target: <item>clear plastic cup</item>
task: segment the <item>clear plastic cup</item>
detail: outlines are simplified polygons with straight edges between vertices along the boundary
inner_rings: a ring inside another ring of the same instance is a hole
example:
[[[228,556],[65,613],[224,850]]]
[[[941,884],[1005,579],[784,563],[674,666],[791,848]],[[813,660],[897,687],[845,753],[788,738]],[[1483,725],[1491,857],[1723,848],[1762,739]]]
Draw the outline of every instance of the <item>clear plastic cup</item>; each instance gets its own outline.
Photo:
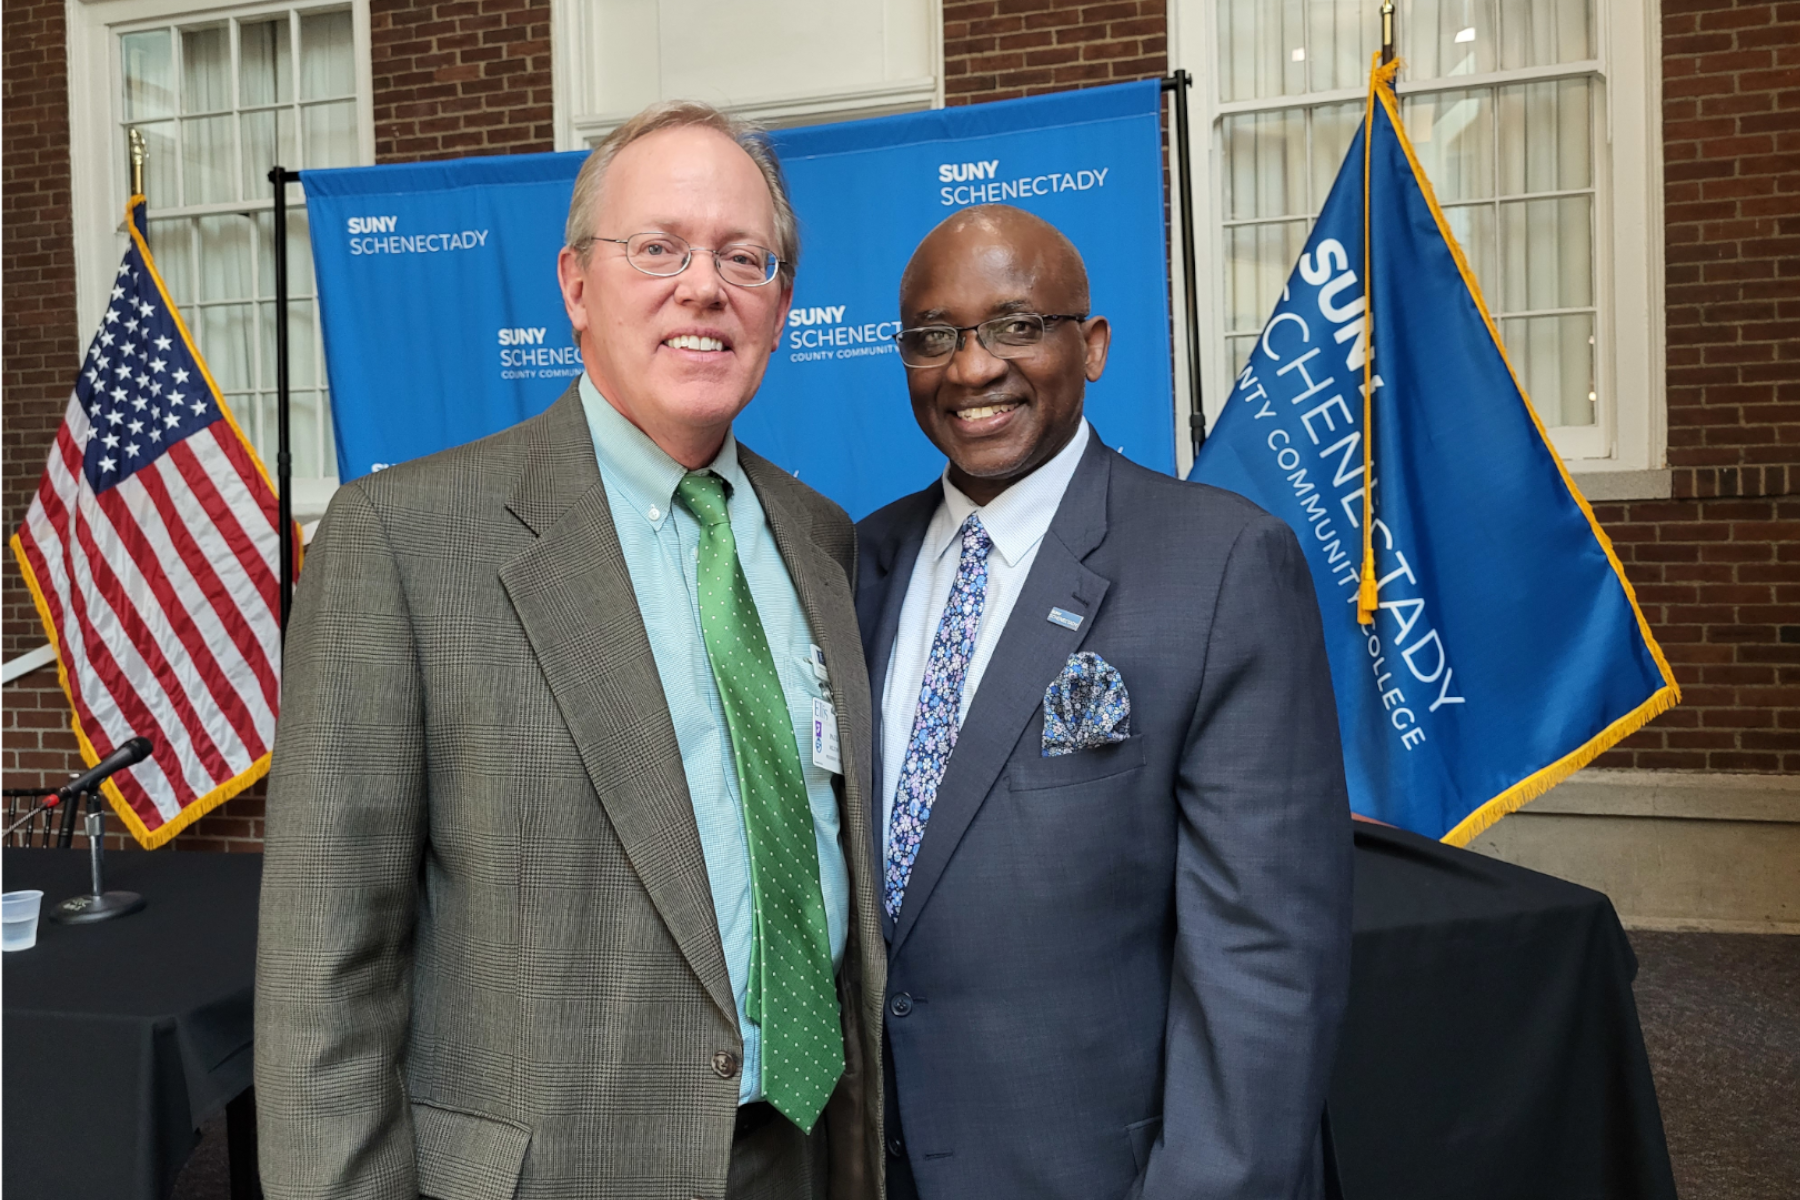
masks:
[[[35,946],[43,892],[38,890],[22,890],[0,894],[0,950],[11,951],[28,949]]]

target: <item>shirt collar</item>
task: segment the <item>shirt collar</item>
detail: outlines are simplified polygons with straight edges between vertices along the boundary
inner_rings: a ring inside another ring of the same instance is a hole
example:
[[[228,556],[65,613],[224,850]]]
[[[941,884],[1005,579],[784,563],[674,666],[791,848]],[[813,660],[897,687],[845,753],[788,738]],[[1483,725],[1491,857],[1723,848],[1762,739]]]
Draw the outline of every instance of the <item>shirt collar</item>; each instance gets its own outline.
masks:
[[[673,506],[675,488],[688,471],[606,400],[584,371],[579,380],[579,392],[602,476],[622,494],[637,514],[659,530]],[[708,468],[726,481],[735,497],[749,487],[739,465],[734,432],[728,430],[721,448]]]
[[[928,530],[922,552],[932,558],[941,557],[958,539],[959,530],[970,513],[978,513],[997,551],[1009,567],[1014,566],[1045,536],[1090,439],[1090,427],[1084,418],[1072,439],[1053,458],[1011,486],[985,506],[978,506],[950,481],[948,465],[941,480],[943,499]]]

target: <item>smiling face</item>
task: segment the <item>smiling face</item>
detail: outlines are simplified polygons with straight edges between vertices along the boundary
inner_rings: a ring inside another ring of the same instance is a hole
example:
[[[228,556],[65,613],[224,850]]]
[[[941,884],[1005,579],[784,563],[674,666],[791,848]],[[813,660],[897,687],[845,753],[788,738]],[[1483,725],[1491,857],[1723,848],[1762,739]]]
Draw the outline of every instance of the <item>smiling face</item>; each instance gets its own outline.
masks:
[[[687,269],[669,278],[646,275],[629,265],[624,246],[596,240],[584,257],[565,247],[557,264],[566,310],[578,337],[586,370],[599,392],[620,412],[674,458],[691,469],[705,466],[716,454],[731,422],[756,393],[791,303],[791,286],[783,279],[752,289],[722,281],[712,255],[696,249]],[[625,146],[610,163],[597,199],[594,231],[601,237],[621,239],[651,230],[679,235],[695,247],[715,248],[741,242],[777,247],[774,206],[765,178],[748,155],[726,135],[708,128],[685,126],[659,130]]]
[[[1008,360],[987,351],[973,330],[965,334],[963,347],[941,365],[905,368],[914,415],[925,435],[950,459],[950,481],[982,506],[1056,455],[1080,428],[1085,384],[1098,379],[1103,371],[1110,335],[1104,317],[1052,323],[1039,344]],[[901,284],[901,319],[907,327],[935,324],[965,327],[1013,312],[1085,315],[1088,302],[1087,275],[1077,252],[1062,234],[1041,219],[1009,206],[983,206],[955,214],[926,237],[910,261]]]

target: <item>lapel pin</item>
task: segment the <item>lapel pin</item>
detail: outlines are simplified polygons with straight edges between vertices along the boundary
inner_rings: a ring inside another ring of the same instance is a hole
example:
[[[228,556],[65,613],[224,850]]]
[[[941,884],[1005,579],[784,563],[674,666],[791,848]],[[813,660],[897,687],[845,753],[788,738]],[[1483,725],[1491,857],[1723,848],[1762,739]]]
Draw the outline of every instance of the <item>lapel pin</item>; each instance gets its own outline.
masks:
[[[1070,630],[1078,630],[1084,619],[1082,615],[1075,614],[1059,607],[1053,607],[1046,618],[1052,623]]]

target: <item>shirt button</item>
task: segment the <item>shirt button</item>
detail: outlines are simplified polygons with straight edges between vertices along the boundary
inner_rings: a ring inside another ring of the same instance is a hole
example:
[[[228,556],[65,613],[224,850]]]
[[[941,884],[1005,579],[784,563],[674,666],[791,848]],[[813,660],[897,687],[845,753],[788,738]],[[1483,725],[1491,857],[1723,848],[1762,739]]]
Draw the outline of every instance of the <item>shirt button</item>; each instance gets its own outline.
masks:
[[[712,1070],[720,1077],[728,1079],[733,1077],[737,1074],[739,1067],[739,1061],[737,1056],[727,1051],[719,1051],[714,1054],[711,1061]]]
[[[887,1142],[888,1153],[892,1156],[901,1158],[904,1154],[904,1146],[902,1140],[899,1136],[890,1136]]]
[[[651,506],[647,511],[647,516],[652,522],[659,520],[661,516],[661,510],[656,506]]]
[[[905,1017],[912,1011],[913,1001],[909,994],[902,993],[892,998],[890,1005],[890,1012],[897,1017]]]

